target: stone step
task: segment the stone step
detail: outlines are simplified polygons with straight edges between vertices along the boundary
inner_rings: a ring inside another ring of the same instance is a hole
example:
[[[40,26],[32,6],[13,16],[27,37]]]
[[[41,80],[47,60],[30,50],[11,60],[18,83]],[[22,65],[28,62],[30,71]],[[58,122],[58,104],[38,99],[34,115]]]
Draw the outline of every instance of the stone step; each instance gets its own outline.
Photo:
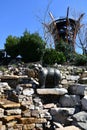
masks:
[[[9,127],[13,127],[17,122],[18,121],[11,121],[5,124],[7,125],[5,126]]]
[[[30,130],[35,128],[35,124],[33,123],[31,124],[29,124],[23,125],[23,130]]]
[[[21,115],[21,109],[17,109],[19,108],[15,109],[5,110],[6,115]]]
[[[67,89],[63,88],[47,88],[43,89],[37,89],[37,94],[42,95],[49,95],[47,94],[52,95],[63,95],[67,93],[68,93]]]
[[[56,128],[56,130],[80,130],[80,129],[74,126],[66,126],[68,127],[60,128]]]
[[[42,123],[46,123],[48,121],[44,118],[35,118],[31,117],[29,118],[20,118],[18,119],[19,123],[24,124],[39,123],[39,124]]]
[[[21,115],[12,115],[10,116],[6,116],[2,118],[2,121],[6,122],[10,122],[9,121],[21,118]]]
[[[0,101],[0,107],[5,108],[3,109],[10,108],[19,108],[20,107],[20,103],[17,103],[9,100],[3,99],[1,100]]]
[[[15,124],[12,130],[25,130],[23,128],[23,124]]]
[[[28,78],[28,76],[26,75],[22,76],[14,75],[4,75],[0,76],[0,78],[1,80],[6,79],[4,80],[9,79],[13,79],[13,80],[17,79],[21,78],[19,79],[24,78]]]
[[[29,88],[33,87],[32,86],[32,84],[30,83],[26,83],[28,84],[18,84],[17,87]]]

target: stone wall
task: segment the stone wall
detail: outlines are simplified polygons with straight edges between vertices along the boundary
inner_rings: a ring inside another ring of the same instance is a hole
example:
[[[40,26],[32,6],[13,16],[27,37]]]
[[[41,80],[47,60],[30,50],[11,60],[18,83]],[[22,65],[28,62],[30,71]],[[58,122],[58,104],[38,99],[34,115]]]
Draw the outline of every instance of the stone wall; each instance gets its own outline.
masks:
[[[58,68],[60,71],[62,75],[62,79],[60,83],[58,88],[43,88],[45,89],[38,88],[39,86],[39,82],[37,77],[35,74],[34,70],[28,65],[19,64],[15,66],[11,65],[10,65],[4,70],[6,71],[0,71],[0,130],[64,130],[68,129],[73,130],[87,130],[87,78],[87,74],[86,67],[65,66],[58,65],[54,65],[54,67]]]

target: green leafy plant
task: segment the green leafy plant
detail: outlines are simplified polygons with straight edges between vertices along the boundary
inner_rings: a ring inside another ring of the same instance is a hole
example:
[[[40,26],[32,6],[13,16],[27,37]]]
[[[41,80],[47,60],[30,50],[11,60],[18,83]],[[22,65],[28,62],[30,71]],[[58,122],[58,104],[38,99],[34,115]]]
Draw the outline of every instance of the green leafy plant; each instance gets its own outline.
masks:
[[[45,51],[43,58],[43,64],[47,64],[51,65],[55,63],[63,63],[67,60],[66,59],[63,53],[62,52],[58,52],[54,49],[47,48]]]
[[[74,62],[75,65],[80,66],[87,65],[87,56],[86,55],[76,54],[77,55],[73,58],[75,59]]]
[[[72,45],[68,43],[65,42],[61,39],[59,43],[56,43],[55,49],[59,52],[62,52],[65,56],[67,61],[69,61],[71,57],[72,53],[74,53],[74,49]]]
[[[19,47],[18,49],[19,38],[15,36],[14,37],[11,35],[9,35],[6,40],[5,47],[5,48],[7,55],[11,56],[11,58],[16,58],[19,54]]]
[[[26,31],[25,33],[24,31],[24,35],[20,38],[19,49],[20,47],[20,54],[25,62],[32,62],[39,61],[41,58],[43,54],[43,50],[45,47],[45,43],[39,35],[38,33],[31,34]]]

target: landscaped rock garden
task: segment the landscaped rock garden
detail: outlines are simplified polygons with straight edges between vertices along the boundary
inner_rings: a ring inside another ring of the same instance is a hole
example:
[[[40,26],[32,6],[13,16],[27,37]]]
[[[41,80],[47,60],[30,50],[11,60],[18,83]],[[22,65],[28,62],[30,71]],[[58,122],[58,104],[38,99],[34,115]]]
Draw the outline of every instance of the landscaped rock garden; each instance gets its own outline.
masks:
[[[59,70],[61,74],[61,80],[59,83],[58,87],[54,88],[55,87],[47,88],[40,88],[38,76],[38,72],[33,68],[39,65],[35,65],[32,67],[33,65],[19,63],[15,65],[11,65],[11,64],[0,70],[0,130],[87,130],[87,67],[65,66],[55,64],[53,67]],[[53,81],[49,80],[49,82]]]

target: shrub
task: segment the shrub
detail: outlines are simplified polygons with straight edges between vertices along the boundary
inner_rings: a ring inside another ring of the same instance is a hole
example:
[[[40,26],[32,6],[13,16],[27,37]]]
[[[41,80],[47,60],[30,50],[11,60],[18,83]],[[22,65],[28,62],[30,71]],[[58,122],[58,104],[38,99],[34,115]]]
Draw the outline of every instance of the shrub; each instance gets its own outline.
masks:
[[[74,51],[72,46],[69,44],[65,42],[61,39],[59,43],[56,43],[55,49],[59,52],[62,52],[65,56],[67,61],[69,61],[71,57],[71,55]]]
[[[9,35],[6,40],[5,47],[5,48],[7,55],[11,56],[11,58],[16,58],[19,54],[18,48],[19,38],[15,36],[14,37],[10,35]]]
[[[43,64],[47,64],[51,65],[55,63],[56,63],[60,64],[61,62],[61,64],[65,62],[66,60],[66,59],[63,53],[61,52],[57,52],[56,50],[52,49],[46,49],[43,57]]]
[[[75,65],[80,66],[87,65],[87,56],[86,55],[76,54],[74,62]]]
[[[43,51],[45,47],[45,44],[41,37],[40,37],[38,33],[31,34],[27,32],[24,32],[24,34],[20,39],[19,47],[20,49],[20,54],[25,62],[32,62],[39,61],[41,58],[43,54]]]

